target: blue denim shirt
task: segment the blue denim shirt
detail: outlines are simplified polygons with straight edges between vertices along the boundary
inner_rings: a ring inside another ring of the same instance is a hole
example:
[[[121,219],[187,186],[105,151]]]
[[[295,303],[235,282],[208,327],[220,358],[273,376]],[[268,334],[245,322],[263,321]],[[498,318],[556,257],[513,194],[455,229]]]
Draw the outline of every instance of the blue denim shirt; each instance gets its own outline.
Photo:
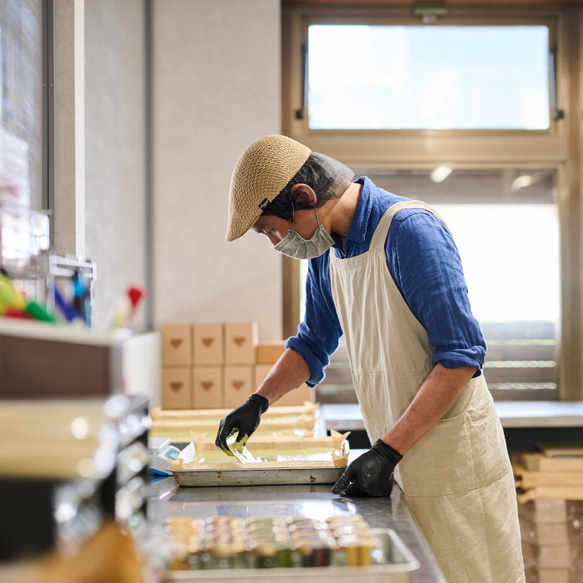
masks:
[[[434,347],[432,358],[434,364],[438,363],[447,368],[478,367],[476,376],[480,375],[486,352],[486,344],[478,322],[472,314],[459,253],[450,233],[439,218],[423,209],[404,209],[395,213],[385,246],[388,269],[410,310],[427,331],[430,344]],[[342,333],[332,296],[329,269],[329,253],[310,260],[307,277],[305,315],[296,336],[287,339],[286,346],[300,353],[310,368],[311,374],[308,384],[313,387],[323,380],[330,355],[337,349]],[[394,204],[409,199],[394,195],[377,187],[365,176],[356,181],[364,186],[344,247],[338,235],[332,233],[335,243],[333,252],[341,259],[356,256],[367,251],[378,223],[387,209]]]

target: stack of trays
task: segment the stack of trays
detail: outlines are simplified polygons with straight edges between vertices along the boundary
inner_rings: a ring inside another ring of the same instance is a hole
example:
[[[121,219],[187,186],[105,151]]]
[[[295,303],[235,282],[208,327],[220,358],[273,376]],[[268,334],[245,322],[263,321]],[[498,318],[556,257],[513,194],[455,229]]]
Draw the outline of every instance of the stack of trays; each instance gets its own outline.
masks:
[[[544,498],[571,500],[583,500],[583,448],[579,446],[561,446],[539,445],[540,452],[528,453],[517,452],[512,454],[512,463],[517,485],[519,502],[524,502],[535,499]]]
[[[152,423],[149,433],[150,437],[170,439],[172,443],[187,443],[191,441],[193,433],[214,439],[218,430],[220,421],[224,416],[231,412],[231,409],[181,410],[167,410],[155,409],[150,412]],[[317,433],[318,411],[318,404],[307,402],[300,406],[275,406],[270,408],[263,414],[261,423],[255,435],[278,435],[313,436]]]
[[[520,524],[524,562],[527,576],[540,583],[567,583],[583,580],[583,536],[580,531],[583,520],[583,449],[573,446],[564,447],[539,445],[540,452],[512,453],[511,457],[516,481]]]
[[[524,562],[528,580],[532,580],[541,583],[569,583],[583,580],[583,537],[580,526],[583,522],[583,502],[540,498],[519,505],[519,514]]]

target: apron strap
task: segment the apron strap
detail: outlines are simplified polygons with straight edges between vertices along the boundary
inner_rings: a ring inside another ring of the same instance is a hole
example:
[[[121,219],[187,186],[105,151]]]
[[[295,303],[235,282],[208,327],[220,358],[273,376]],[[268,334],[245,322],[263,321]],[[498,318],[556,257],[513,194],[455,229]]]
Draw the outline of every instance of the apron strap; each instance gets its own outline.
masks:
[[[383,246],[392,220],[396,213],[404,209],[418,208],[426,210],[436,216],[447,226],[443,218],[428,204],[421,201],[410,200],[412,201],[404,201],[394,204],[387,209],[379,222],[371,240],[370,249],[372,249],[378,246]]]

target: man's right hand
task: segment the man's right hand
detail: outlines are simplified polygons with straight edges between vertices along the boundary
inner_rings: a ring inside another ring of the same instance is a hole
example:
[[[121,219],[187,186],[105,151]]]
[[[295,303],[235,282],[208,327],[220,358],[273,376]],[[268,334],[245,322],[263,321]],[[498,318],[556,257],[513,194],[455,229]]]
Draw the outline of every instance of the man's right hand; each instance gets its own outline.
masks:
[[[241,443],[245,444],[248,439],[257,428],[260,422],[261,416],[267,409],[269,405],[269,401],[257,393],[253,393],[243,404],[221,419],[215,442],[215,445],[229,455],[233,455],[227,444],[227,440],[232,434],[237,433],[236,443]]]

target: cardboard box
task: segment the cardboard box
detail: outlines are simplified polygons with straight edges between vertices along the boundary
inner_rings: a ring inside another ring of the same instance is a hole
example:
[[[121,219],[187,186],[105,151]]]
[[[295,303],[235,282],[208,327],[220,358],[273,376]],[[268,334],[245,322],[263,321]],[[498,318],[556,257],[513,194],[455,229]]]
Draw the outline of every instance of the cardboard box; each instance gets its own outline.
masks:
[[[225,364],[230,365],[246,364],[251,365],[255,364],[257,337],[257,326],[256,322],[234,322],[234,323],[224,323],[225,355]]]
[[[520,517],[534,522],[543,523],[551,523],[566,522],[567,518],[566,501],[563,499],[539,498],[523,503],[518,503],[518,512]]]
[[[310,387],[306,384],[304,384],[283,397],[274,404],[277,406],[299,406],[303,405],[305,401],[315,402],[315,389]],[[255,389],[259,387],[268,374],[272,370],[272,365],[258,364],[254,366],[255,372]]]
[[[544,546],[534,545],[522,541],[523,558],[525,566],[534,566],[540,569],[560,569],[569,568],[571,564],[570,545]]]
[[[192,324],[165,324],[161,326],[162,342],[162,367],[189,367],[193,365],[192,348]]]
[[[549,546],[538,546],[538,560],[539,568],[557,569],[568,568],[571,566],[570,545]]]
[[[521,546],[523,563],[525,568],[535,567],[536,569],[537,565],[536,546],[528,543],[523,538],[521,541]]]
[[[210,409],[223,407],[223,367],[219,366],[197,366],[192,369],[193,387],[193,407],[196,409]]]
[[[263,381],[267,376],[271,370],[273,365],[269,364],[256,364],[254,367],[254,376],[255,390],[260,386]]]
[[[256,364],[275,364],[285,351],[285,341],[278,341],[276,342],[261,342],[256,345]]]
[[[304,384],[287,394],[275,403],[276,406],[299,406],[303,405],[305,401],[314,402],[315,400],[315,389]]]
[[[193,326],[193,364],[197,366],[222,365],[224,362],[224,327],[222,323],[195,323]]]
[[[540,546],[544,546],[569,545],[568,527],[566,522],[546,523],[534,522],[521,517],[520,524],[521,536],[522,540]]]
[[[538,583],[571,583],[570,568],[553,569],[543,568],[539,568],[537,571],[538,579]]]
[[[255,390],[255,386],[253,376],[253,366],[249,365],[226,365],[224,368],[224,378],[223,407],[231,408],[241,405]]]
[[[558,569],[539,568],[536,566],[525,567],[526,582],[547,583],[572,583],[580,580],[571,578],[571,570],[566,568]]]
[[[164,367],[162,370],[162,409],[192,409],[192,388],[191,369],[184,367]]]

